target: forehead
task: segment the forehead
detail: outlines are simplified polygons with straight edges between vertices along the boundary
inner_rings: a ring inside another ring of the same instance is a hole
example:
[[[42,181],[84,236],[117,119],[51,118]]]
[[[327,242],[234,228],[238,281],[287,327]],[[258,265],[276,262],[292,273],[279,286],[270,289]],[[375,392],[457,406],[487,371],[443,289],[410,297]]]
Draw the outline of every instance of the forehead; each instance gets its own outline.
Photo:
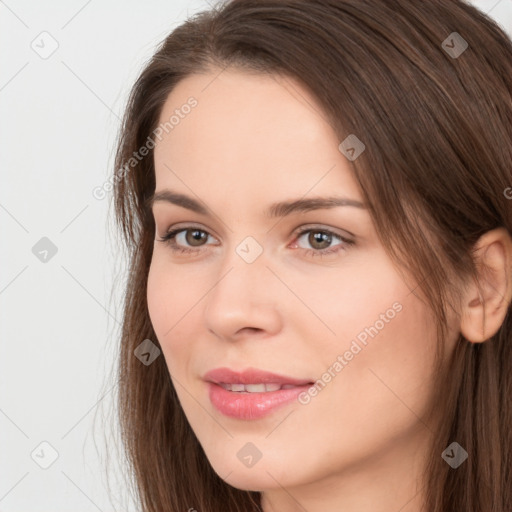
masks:
[[[194,187],[204,189],[205,181],[219,183],[234,193],[250,192],[265,184],[275,191],[283,189],[300,196],[313,187],[320,187],[319,193],[336,188],[345,195],[360,196],[348,163],[338,148],[340,141],[326,120],[326,116],[317,102],[299,82],[287,77],[251,73],[228,69],[189,76],[178,83],[168,97],[160,115],[159,124],[162,125],[174,116],[173,126],[157,140],[154,152],[157,187],[183,188],[183,179]],[[193,108],[183,108],[192,96],[197,102]]]

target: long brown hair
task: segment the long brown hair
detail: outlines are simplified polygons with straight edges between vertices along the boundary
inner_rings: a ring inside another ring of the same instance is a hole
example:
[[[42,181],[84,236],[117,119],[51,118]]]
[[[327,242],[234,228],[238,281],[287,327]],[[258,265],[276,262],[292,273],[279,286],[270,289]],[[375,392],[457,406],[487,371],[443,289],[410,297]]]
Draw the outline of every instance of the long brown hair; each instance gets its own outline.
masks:
[[[188,75],[233,67],[259,73],[278,73],[300,81],[318,100],[323,112],[341,142],[353,133],[366,145],[363,153],[350,164],[384,248],[405,274],[415,278],[417,290],[438,319],[437,383],[431,413],[437,417],[425,480],[428,512],[466,511],[477,512],[510,512],[512,508],[512,324],[510,303],[501,329],[486,343],[470,343],[460,336],[448,368],[441,364],[446,333],[447,307],[458,311],[461,301],[461,284],[467,279],[479,280],[471,248],[483,233],[500,226],[512,233],[512,207],[504,192],[512,183],[512,42],[497,23],[473,6],[458,0],[231,0],[216,8],[196,14],[172,31],[143,70],[131,91],[119,138],[113,183],[116,218],[129,259],[119,351],[119,419],[134,491],[144,512],[179,512],[193,508],[201,512],[261,511],[260,493],[236,489],[224,482],[213,470],[181,408],[163,356],[146,367],[133,353],[146,338],[159,346],[148,315],[146,288],[155,234],[154,220],[146,202],[156,187],[153,153],[126,165],[155,132],[164,101],[177,83]],[[468,460],[455,471],[441,457],[442,451],[455,440],[470,454]]]

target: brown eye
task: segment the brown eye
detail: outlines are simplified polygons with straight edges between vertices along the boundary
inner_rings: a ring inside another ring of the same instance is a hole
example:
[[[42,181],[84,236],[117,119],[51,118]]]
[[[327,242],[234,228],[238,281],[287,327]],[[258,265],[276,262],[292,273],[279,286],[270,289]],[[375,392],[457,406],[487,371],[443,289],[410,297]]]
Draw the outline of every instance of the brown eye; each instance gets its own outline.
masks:
[[[349,239],[328,229],[318,228],[302,229],[298,234],[294,245],[299,248],[303,249],[308,256],[322,256],[333,255],[341,251],[345,251],[350,247],[354,245],[355,241]],[[303,245],[305,241],[307,245]]]
[[[208,238],[208,234],[204,231],[197,229],[184,229],[185,235],[185,242],[191,246],[201,246],[203,241],[206,241]]]
[[[332,235],[322,231],[316,231],[310,230],[308,238],[308,242],[312,248],[320,250],[325,249],[329,247],[332,241]]]
[[[308,229],[300,233],[297,238],[297,241],[304,240],[308,244],[304,246],[299,243],[299,247],[306,249],[312,249],[318,251],[323,251],[333,246],[342,244],[345,240],[340,236],[327,230],[317,229]],[[337,241],[337,243],[332,243]]]
[[[167,233],[160,239],[158,241],[168,244],[172,250],[183,252],[195,252],[199,251],[211,235],[207,232],[196,227],[191,227],[187,228],[179,228],[172,230]]]

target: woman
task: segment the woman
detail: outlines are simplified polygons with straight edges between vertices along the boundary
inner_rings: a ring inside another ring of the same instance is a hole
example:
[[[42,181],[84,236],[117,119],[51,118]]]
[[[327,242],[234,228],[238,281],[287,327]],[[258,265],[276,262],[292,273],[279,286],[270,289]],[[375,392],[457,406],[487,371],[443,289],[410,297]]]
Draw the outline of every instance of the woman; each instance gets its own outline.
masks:
[[[143,511],[302,511],[449,512],[453,510],[508,512],[512,509],[512,318],[512,211],[509,192],[512,185],[512,43],[496,23],[475,8],[459,0],[231,0],[219,8],[195,16],[171,32],[138,78],[130,97],[116,155],[115,211],[130,257],[120,357],[120,415],[123,437]]]

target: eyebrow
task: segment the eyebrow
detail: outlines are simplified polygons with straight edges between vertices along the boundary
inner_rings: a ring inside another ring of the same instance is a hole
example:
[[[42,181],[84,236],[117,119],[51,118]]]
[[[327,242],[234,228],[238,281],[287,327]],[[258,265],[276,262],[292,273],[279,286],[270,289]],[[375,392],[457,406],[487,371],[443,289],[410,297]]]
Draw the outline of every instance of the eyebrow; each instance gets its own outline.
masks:
[[[356,207],[362,209],[366,209],[366,207],[362,202],[344,197],[319,197],[315,198],[293,200],[274,203],[266,210],[265,216],[272,218],[275,217],[283,217],[295,213],[302,213],[322,209],[330,209],[335,207],[348,206]],[[203,215],[208,215],[208,209],[192,197],[166,189],[155,193],[146,201],[151,210],[156,202],[167,202],[190,210]]]

